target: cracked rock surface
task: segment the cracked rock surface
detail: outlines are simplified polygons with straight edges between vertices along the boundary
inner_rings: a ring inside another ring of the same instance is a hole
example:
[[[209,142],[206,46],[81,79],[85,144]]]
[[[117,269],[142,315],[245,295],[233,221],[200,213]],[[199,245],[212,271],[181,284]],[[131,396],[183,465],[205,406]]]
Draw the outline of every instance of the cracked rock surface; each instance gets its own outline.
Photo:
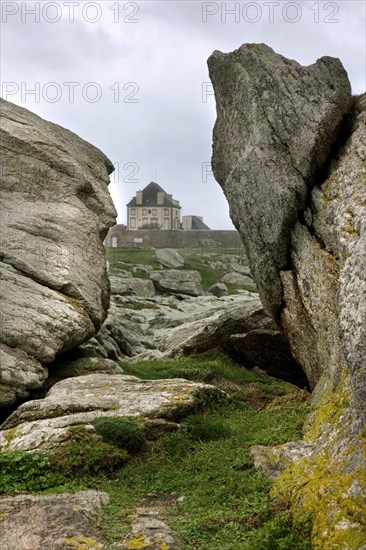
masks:
[[[1,130],[0,134],[2,162],[1,189],[1,249],[0,253],[1,287],[1,327],[0,334],[2,365],[0,372],[0,406],[7,406],[28,395],[30,390],[41,386],[46,376],[46,369],[41,365],[51,362],[58,353],[71,349],[94,335],[104,320],[109,304],[109,287],[104,256],[103,240],[108,230],[115,222],[116,213],[108,191],[109,175],[113,170],[111,162],[96,148],[66,129],[46,121],[25,109],[1,99]]]
[[[346,72],[338,59],[324,56],[311,66],[305,67],[276,53],[265,44],[246,44],[233,52],[225,54],[216,50],[208,60],[209,72],[215,91],[217,118],[214,129],[212,166],[215,177],[221,186],[229,203],[231,217],[245,244],[252,272],[257,283],[263,304],[268,313],[277,318],[281,305],[281,285],[279,279],[279,271],[286,268],[290,229],[305,206],[308,194],[336,139],[343,120],[350,108],[351,89]]]
[[[73,548],[103,549],[105,541],[98,526],[99,526],[103,508],[111,500],[107,493],[93,490],[88,490],[75,493],[65,493],[53,495],[23,495],[0,497],[1,539],[1,550],[65,550]]]
[[[304,427],[304,440],[267,449],[258,446],[252,451],[259,466],[276,479],[272,494],[289,502],[296,514],[310,514],[313,524],[312,540],[314,548],[335,549],[364,549],[366,526],[365,436],[364,431],[366,387],[366,168],[366,95],[351,98],[347,75],[339,60],[325,57],[306,68],[279,55],[265,45],[247,44],[230,54],[214,52],[209,61],[210,75],[214,86],[217,105],[217,120],[214,131],[213,170],[229,201],[232,217],[246,244],[252,272],[265,309],[278,320],[294,357],[304,370],[313,391],[313,410]]]
[[[70,439],[69,426],[85,425],[90,427],[94,419],[101,416],[129,416],[155,419],[176,420],[212,399],[219,401],[226,399],[226,394],[213,386],[207,384],[192,382],[183,379],[143,380],[129,375],[96,373],[63,380],[55,384],[44,399],[32,400],[23,404],[1,425],[0,438],[0,451],[15,450],[50,452]]]

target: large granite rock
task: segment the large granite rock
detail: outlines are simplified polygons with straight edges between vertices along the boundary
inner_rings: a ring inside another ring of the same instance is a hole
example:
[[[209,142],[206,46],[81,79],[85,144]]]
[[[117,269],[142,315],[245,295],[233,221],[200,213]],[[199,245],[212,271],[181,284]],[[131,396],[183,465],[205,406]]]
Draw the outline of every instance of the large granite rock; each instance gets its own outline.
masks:
[[[65,379],[55,384],[44,399],[32,400],[21,405],[0,427],[0,451],[12,450],[37,451],[50,453],[69,440],[70,436],[68,430],[69,426],[84,425],[90,427],[94,419],[101,416],[130,416],[151,419],[159,418],[167,420],[175,420],[203,405],[208,401],[226,399],[226,394],[213,386],[192,382],[182,379],[152,380],[141,380],[133,376],[104,374],[99,373]]]
[[[339,129],[350,105],[351,89],[345,70],[338,59],[324,57],[308,67],[303,67],[296,62],[283,57],[264,44],[246,44],[228,55],[215,51],[208,61],[210,77],[214,87],[217,110],[217,119],[214,130],[212,167],[216,179],[222,187],[230,206],[231,217],[246,246],[252,272],[258,285],[263,303],[268,312],[277,319],[281,306],[281,286],[278,271],[289,268],[287,252],[291,227],[305,207],[310,188],[315,182],[337,137]]]
[[[1,100],[1,141],[2,155],[0,232],[1,236],[1,304],[0,335],[2,363],[0,374],[0,403],[6,407],[19,398],[24,398],[30,390],[42,385],[47,372],[41,365],[51,362],[59,352],[65,352],[94,335],[99,329],[106,315],[109,303],[109,285],[106,272],[103,242],[108,230],[115,222],[116,212],[108,192],[109,174],[114,170],[111,162],[96,148],[66,129],[46,121],[25,109]]]
[[[152,281],[148,279],[134,278],[131,273],[130,277],[121,277],[117,275],[110,275],[111,291],[111,295],[131,295],[143,297],[152,297],[155,293],[155,289],[154,285]]]
[[[275,482],[273,493],[290,502],[296,514],[308,513],[312,516],[314,549],[365,549],[366,514],[365,443],[364,431],[366,386],[366,246],[365,97],[350,99],[350,87],[344,70],[337,59],[323,58],[309,67],[303,67],[276,54],[266,46],[246,45],[230,55],[214,52],[209,64],[217,101],[218,117],[214,133],[214,171],[231,205],[232,216],[247,245],[253,274],[266,309],[278,319],[295,358],[302,366],[314,391],[312,399],[314,410],[304,426],[304,440],[291,447],[254,451],[268,472],[282,472]],[[345,114],[349,115],[344,125],[340,126]]]
[[[75,493],[65,493],[54,495],[23,495],[0,497],[1,536],[1,546],[3,550],[64,550],[73,548],[96,549],[105,548],[105,539],[99,526],[104,506],[109,503],[110,498],[107,493],[93,490],[88,490]]]

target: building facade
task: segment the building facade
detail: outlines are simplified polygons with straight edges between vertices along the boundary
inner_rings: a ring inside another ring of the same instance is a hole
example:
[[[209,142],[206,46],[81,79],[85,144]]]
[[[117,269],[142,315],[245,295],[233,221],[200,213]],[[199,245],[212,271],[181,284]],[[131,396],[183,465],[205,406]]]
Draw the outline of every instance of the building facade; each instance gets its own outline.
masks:
[[[135,196],[127,205],[127,229],[132,230],[145,229],[177,230],[181,228],[181,208],[179,202],[166,192],[156,182],[151,182],[142,190],[137,191]]]

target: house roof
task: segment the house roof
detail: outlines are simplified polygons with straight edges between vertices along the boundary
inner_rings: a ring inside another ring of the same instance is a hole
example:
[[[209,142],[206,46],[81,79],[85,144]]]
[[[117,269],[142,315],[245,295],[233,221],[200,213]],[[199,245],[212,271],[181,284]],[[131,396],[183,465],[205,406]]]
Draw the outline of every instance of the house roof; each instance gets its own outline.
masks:
[[[191,229],[194,230],[210,230],[210,228],[197,216],[192,215],[192,224]]]
[[[142,205],[137,205],[140,206],[158,206],[157,201],[157,193],[164,193],[164,199],[163,204],[159,204],[159,206],[172,207],[180,209],[181,207],[176,205],[176,201],[172,197],[172,195],[167,194],[161,186],[154,182],[150,182],[142,191]],[[127,205],[128,207],[137,206],[136,200],[136,196],[131,199],[131,200]]]

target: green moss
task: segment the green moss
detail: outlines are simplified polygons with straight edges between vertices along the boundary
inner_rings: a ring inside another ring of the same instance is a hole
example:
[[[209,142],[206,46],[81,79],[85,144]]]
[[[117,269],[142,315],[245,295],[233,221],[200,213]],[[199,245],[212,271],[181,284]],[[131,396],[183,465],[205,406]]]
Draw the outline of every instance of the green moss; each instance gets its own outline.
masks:
[[[311,417],[311,421],[307,423],[305,433],[304,439],[310,442],[314,441],[324,433],[324,430],[336,426],[345,410],[349,409],[350,403],[350,398],[347,386],[347,377],[345,372],[335,391],[331,389],[333,388],[329,385],[319,402],[316,409]]]
[[[61,292],[57,291],[56,291],[59,295],[71,305],[76,311],[84,316],[86,316],[86,314],[83,301],[79,299],[72,297],[69,296]]]
[[[5,431],[4,430],[2,434],[6,440],[8,445],[9,446],[14,438],[16,437],[19,426],[18,426]]]
[[[313,523],[312,542],[314,548],[351,550],[360,548],[364,542],[363,525],[365,529],[366,507],[364,496],[366,489],[366,472],[361,464],[360,455],[366,448],[365,434],[361,432],[358,437],[348,433],[350,423],[353,419],[349,418],[350,398],[347,373],[345,373],[333,394],[329,387],[307,426],[305,439],[317,445],[315,452],[306,458],[294,461],[275,482],[272,489],[272,496],[290,501],[295,516],[299,518],[311,515]]]

